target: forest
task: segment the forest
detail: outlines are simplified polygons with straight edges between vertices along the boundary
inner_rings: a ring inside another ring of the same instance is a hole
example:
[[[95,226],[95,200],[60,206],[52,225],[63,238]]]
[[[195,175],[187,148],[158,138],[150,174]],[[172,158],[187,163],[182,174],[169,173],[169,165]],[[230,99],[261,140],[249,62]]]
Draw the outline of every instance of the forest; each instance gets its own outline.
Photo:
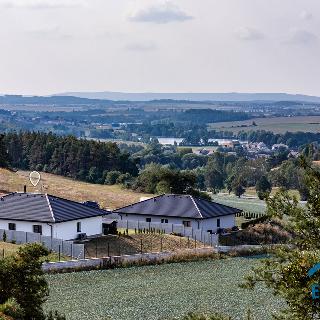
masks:
[[[307,199],[304,176],[299,164],[299,158],[292,158],[288,150],[280,150],[276,152],[268,159],[263,158],[249,159],[241,153],[231,154],[224,152],[218,152],[208,155],[195,154],[191,148],[180,148],[176,146],[163,146],[153,139],[147,146],[107,143],[81,139],[70,136],[58,136],[51,133],[29,132],[12,132],[1,136],[0,143],[0,166],[13,169],[34,170],[47,172],[93,183],[106,184],[120,184],[125,188],[129,188],[140,192],[155,193],[185,193],[207,197],[206,190],[214,193],[225,190],[240,197],[249,187],[255,187],[261,200],[274,187],[298,190],[302,199]],[[320,159],[319,146],[315,143],[306,145],[300,149],[300,153],[310,162]]]

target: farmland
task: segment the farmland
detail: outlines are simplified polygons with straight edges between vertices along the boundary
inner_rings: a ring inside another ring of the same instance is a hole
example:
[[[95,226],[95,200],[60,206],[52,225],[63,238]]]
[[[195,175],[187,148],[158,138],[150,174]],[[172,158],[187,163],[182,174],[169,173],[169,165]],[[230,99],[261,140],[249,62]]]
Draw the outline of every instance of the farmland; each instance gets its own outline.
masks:
[[[218,311],[227,313],[233,316],[242,316],[250,308],[257,319],[264,320],[271,319],[271,314],[282,307],[282,303],[278,298],[274,298],[267,288],[259,287],[253,292],[238,288],[243,278],[257,262],[257,259],[235,258],[229,259],[139,267],[67,274],[60,274],[47,276],[50,286],[50,296],[45,309],[56,309],[66,314],[68,320],[104,320],[109,318],[114,320],[167,319],[185,314],[190,311]]]
[[[222,122],[210,124],[208,128],[220,131],[231,131],[237,133],[240,131],[262,130],[271,131],[275,133],[296,132],[300,131],[303,132],[320,132],[320,116],[295,116],[293,117],[276,117],[257,118],[253,120],[238,121],[228,122]],[[252,125],[253,121],[255,122],[255,126]]]

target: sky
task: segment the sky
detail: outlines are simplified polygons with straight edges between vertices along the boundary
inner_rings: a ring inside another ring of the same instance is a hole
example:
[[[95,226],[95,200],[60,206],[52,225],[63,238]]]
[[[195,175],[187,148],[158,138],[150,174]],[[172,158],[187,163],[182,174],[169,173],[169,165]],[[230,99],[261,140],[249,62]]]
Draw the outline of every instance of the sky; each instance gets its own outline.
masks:
[[[171,92],[281,92],[320,95],[320,0],[0,0],[0,94],[49,94],[71,91]]]

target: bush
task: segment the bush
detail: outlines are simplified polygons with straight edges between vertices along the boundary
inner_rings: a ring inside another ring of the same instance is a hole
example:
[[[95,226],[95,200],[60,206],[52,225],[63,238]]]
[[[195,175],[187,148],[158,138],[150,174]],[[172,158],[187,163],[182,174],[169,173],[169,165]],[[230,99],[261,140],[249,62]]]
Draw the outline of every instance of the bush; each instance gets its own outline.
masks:
[[[18,303],[13,299],[9,299],[8,301],[1,305],[0,306],[0,320],[2,315],[3,319],[9,319],[8,317],[6,318],[5,316],[8,316],[12,318],[12,319],[19,320],[24,318],[24,313],[22,309]]]
[[[108,185],[112,185],[116,184],[118,178],[120,177],[121,173],[120,171],[109,171],[106,175],[106,176],[104,184]]]

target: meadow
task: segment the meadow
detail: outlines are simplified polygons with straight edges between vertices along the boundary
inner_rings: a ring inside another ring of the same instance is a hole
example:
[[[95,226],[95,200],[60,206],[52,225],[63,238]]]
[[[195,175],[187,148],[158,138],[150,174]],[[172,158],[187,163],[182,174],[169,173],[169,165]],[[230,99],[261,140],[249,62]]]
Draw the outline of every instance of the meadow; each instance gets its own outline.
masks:
[[[240,209],[244,211],[260,213],[265,213],[266,209],[266,202],[255,197],[238,198],[238,197],[233,194],[226,194],[222,193],[220,194],[213,195],[213,201]]]
[[[40,192],[47,193],[80,202],[88,200],[99,202],[102,208],[113,209],[121,207],[139,201],[141,197],[153,196],[143,193],[139,193],[123,188],[119,185],[106,185],[92,184],[71,179],[56,175],[45,173],[41,173],[41,181],[37,187],[33,187],[30,183],[29,178],[29,171],[20,171],[14,172],[3,169],[0,168],[0,184],[2,193],[14,192],[18,191],[23,192],[23,186],[27,184],[27,192]]]
[[[298,116],[294,117],[280,117],[258,118],[249,120],[228,122],[213,123],[209,125],[209,129],[212,129],[220,131],[231,131],[237,133],[240,131],[249,131],[253,130],[255,131],[260,130],[271,131],[275,133],[296,132],[300,131],[303,132],[320,132],[320,116]],[[256,124],[256,126],[252,126],[253,120]]]
[[[146,319],[150,320],[167,319],[174,317],[179,317],[190,311],[211,312],[223,312],[241,320],[249,308],[253,313],[256,319],[263,320],[271,319],[271,315],[283,307],[283,303],[279,298],[275,298],[267,288],[260,286],[253,291],[242,289],[239,286],[245,276],[259,260],[254,258],[228,258],[228,259],[169,264],[98,271],[51,275],[47,276],[50,286],[50,296],[46,306],[47,310],[56,309],[66,314],[68,320],[104,320],[108,319],[117,320],[135,320]]]

